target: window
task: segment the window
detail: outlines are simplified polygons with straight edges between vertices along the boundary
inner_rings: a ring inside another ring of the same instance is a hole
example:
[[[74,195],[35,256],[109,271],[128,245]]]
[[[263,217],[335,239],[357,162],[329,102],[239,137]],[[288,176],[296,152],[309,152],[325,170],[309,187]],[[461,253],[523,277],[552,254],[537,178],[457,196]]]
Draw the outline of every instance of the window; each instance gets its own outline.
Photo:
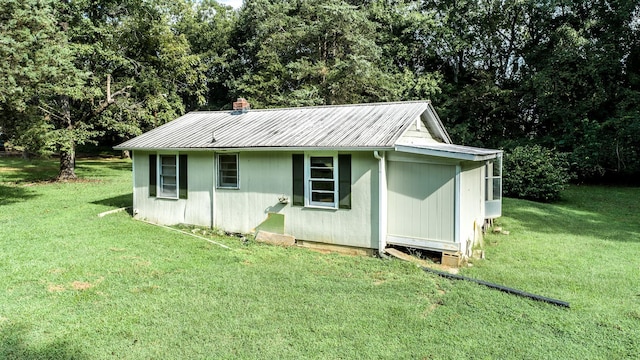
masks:
[[[217,183],[219,188],[239,189],[239,177],[238,158],[238,154],[217,154],[218,164],[218,181]]]
[[[492,161],[487,162],[485,169],[486,174],[485,191],[485,218],[490,219],[501,216],[502,181],[502,156],[500,155]]]
[[[351,207],[351,155],[347,154],[335,156],[324,155],[320,156],[296,154],[292,155],[293,175],[293,205],[350,209]]]
[[[177,169],[177,160],[175,155],[160,155],[159,180],[159,196],[162,197],[177,198],[177,180],[178,176]]]
[[[157,154],[149,154],[149,196],[154,197],[177,199],[187,199],[187,155],[165,154],[155,155]]]
[[[307,175],[309,194],[308,193],[309,205],[318,206],[335,207],[336,201],[336,170],[334,167],[334,157],[324,156],[310,156],[308,159],[309,167],[308,177]]]
[[[502,157],[497,157],[494,161],[488,162],[486,166],[485,165],[486,177],[485,200],[488,201],[500,200],[502,193],[502,178],[501,174],[502,168]]]

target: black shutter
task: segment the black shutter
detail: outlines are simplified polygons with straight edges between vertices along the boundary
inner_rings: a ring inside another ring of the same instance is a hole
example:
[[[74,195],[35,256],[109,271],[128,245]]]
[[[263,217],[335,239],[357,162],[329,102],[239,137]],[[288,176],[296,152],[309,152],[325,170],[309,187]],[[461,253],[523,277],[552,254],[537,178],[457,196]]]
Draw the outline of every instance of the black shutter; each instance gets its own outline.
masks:
[[[338,162],[339,184],[339,208],[346,209],[351,209],[351,154],[342,154],[338,156]]]
[[[293,183],[293,200],[292,204],[299,206],[304,206],[304,155],[300,154],[293,154],[292,157]]]
[[[157,195],[157,156],[154,154],[150,154],[149,157],[149,196],[154,197]]]
[[[179,199],[187,199],[188,195],[187,186],[187,155],[179,155]]]

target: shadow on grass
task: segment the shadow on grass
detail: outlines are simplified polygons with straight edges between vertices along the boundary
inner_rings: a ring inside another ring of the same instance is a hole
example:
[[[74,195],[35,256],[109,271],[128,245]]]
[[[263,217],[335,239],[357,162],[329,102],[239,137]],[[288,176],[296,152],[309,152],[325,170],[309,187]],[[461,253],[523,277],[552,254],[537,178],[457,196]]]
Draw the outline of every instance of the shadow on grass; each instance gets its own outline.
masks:
[[[111,159],[99,160],[101,159],[92,159],[88,160],[79,160],[76,164],[76,171],[79,177],[106,177],[119,176],[120,171],[125,171],[129,172],[132,170],[132,166],[130,162],[122,161],[114,161]]]
[[[546,204],[523,200],[505,199],[505,208],[504,215],[516,219],[520,224],[537,232],[559,234],[566,234],[596,237],[605,240],[625,242],[640,242],[640,203],[636,200],[640,198],[640,188],[615,188],[596,186],[574,187],[567,191],[562,201],[554,204]]]
[[[6,205],[22,201],[25,201],[37,196],[35,192],[27,188],[18,186],[8,186],[0,184],[0,205]]]
[[[0,161],[0,182],[29,183],[34,182],[53,181],[58,174],[59,168],[55,162],[47,160],[33,160],[35,161],[18,159],[1,159],[4,161]]]
[[[53,360],[62,359],[88,359],[89,357],[84,353],[80,347],[63,339],[57,339],[52,342],[41,345],[32,345],[26,339],[28,335],[28,330],[24,325],[10,324],[0,328],[0,358],[5,359],[23,359],[27,360],[36,359],[49,359]]]
[[[103,199],[92,202],[92,204],[103,205],[116,208],[128,207],[132,206],[132,192],[127,194],[119,195],[117,196]]]
[[[115,161],[85,160],[79,160],[76,164],[76,169],[99,168],[107,168],[115,170],[131,171],[132,165],[129,163],[123,161],[113,162]]]

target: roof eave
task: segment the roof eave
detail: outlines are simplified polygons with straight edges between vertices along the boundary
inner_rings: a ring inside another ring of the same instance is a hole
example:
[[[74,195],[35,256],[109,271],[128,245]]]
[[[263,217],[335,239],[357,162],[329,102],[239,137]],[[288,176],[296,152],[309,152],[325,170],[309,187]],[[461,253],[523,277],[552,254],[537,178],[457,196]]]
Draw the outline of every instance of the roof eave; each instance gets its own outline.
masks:
[[[112,148],[115,150],[148,151],[174,151],[213,152],[217,151],[222,152],[239,151],[237,152],[260,151],[377,151],[394,150],[393,146],[348,147],[278,147],[214,147],[200,148],[178,147],[167,148],[149,147],[123,147],[118,145]]]
[[[494,159],[503,153],[501,150],[494,150],[496,151],[488,154],[474,154],[461,152],[457,152],[440,149],[427,148],[402,145],[397,145],[395,148],[396,151],[401,152],[424,155],[438,157],[468,161],[484,161]]]

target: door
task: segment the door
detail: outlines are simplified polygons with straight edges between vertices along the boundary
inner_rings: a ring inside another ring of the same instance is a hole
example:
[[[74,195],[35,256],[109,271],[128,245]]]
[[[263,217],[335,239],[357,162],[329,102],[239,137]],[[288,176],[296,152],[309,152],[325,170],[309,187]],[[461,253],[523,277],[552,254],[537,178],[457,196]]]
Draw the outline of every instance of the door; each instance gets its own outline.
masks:
[[[441,243],[454,243],[455,239],[454,229],[455,223],[455,181],[456,169],[455,165],[444,165],[415,162],[395,161],[389,161],[387,173],[388,185],[388,230],[387,243],[392,244],[424,248],[442,248]]]

